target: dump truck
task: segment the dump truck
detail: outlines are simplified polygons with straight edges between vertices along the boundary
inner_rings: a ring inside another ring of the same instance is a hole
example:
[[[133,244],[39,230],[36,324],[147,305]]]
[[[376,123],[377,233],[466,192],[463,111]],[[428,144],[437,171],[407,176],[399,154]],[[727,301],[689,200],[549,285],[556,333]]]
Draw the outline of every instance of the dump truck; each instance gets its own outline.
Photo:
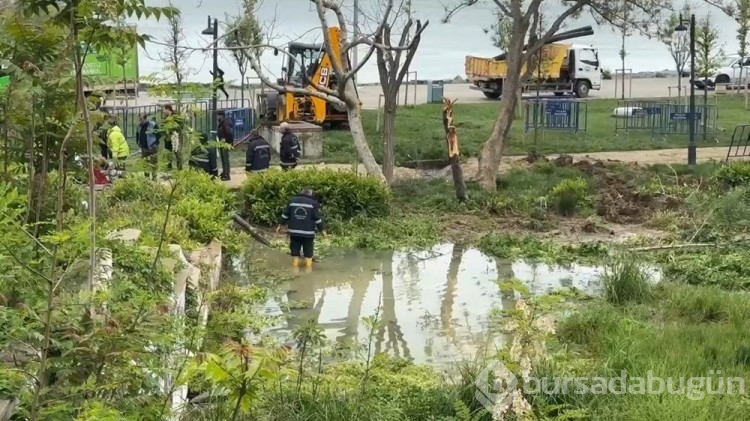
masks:
[[[282,78],[277,80],[278,86],[304,88],[310,90],[316,90],[316,86],[323,86],[332,90],[336,90],[338,81],[332,67],[335,57],[340,57],[340,44],[341,30],[337,27],[330,27],[328,31],[329,39],[333,47],[334,57],[330,57],[323,44],[309,44],[293,42],[288,45],[287,54],[282,70]],[[302,121],[321,126],[337,126],[348,123],[348,114],[346,109],[323,99],[304,94],[287,92],[280,92],[265,90],[258,96],[259,110],[259,115],[264,122],[275,124],[285,121]],[[344,59],[349,60],[348,54]]]
[[[559,33],[551,37],[541,49],[539,55],[531,58],[532,63],[531,78],[522,84],[522,91],[534,91],[553,92],[558,96],[573,94],[579,98],[586,98],[591,90],[600,90],[603,72],[599,59],[598,50],[592,46],[572,45],[558,42],[595,34],[591,26],[586,26],[581,28]],[[506,53],[490,58],[466,56],[465,67],[467,79],[472,84],[471,89],[482,91],[487,98],[494,99],[500,98],[507,73]],[[530,46],[524,45],[524,51]],[[525,65],[521,72],[526,72]]]

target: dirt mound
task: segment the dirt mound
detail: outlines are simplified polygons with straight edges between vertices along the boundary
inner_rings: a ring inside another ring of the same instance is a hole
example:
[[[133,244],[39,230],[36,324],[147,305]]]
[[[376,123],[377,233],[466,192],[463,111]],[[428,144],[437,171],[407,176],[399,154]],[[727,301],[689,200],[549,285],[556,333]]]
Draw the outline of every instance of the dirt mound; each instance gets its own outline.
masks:
[[[582,171],[596,177],[598,186],[597,199],[597,214],[607,221],[617,223],[640,223],[645,221],[656,212],[675,208],[680,205],[680,201],[670,196],[659,194],[641,193],[631,177],[625,173],[613,171],[600,161],[592,162],[583,160],[573,164]]]
[[[600,160],[584,159],[575,159],[569,155],[561,155],[554,160],[554,164],[559,167],[573,167],[596,180],[597,188],[597,214],[609,222],[618,223],[642,223],[655,212],[672,209],[680,205],[680,201],[668,195],[641,193],[634,181],[632,176],[628,175],[628,171],[622,171],[623,165],[637,169],[638,163],[626,164],[620,161],[612,161],[604,162]],[[598,229],[593,226],[581,227],[584,232]]]

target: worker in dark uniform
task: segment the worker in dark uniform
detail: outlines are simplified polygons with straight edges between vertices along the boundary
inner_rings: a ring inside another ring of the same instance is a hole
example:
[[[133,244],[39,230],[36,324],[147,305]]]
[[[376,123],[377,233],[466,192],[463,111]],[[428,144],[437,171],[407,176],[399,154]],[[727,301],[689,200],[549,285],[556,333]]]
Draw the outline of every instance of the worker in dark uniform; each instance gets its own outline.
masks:
[[[292,133],[288,123],[286,122],[282,122],[279,127],[282,134],[279,153],[280,154],[281,168],[285,171],[291,170],[297,166],[299,158],[301,154],[301,150],[299,141],[296,135]]]
[[[192,150],[189,162],[190,167],[204,171],[214,178],[218,177],[218,169],[216,148],[210,147],[208,145],[208,136],[204,134],[199,134],[200,144]]]
[[[280,233],[282,225],[286,224],[289,237],[290,249],[293,267],[300,267],[300,260],[301,254],[305,259],[305,267],[312,268],[313,257],[314,253],[314,241],[316,232],[316,228],[321,231],[323,236],[327,236],[320,213],[320,206],[311,188],[304,188],[299,194],[291,198],[288,203],[281,216],[280,223],[275,232]]]
[[[271,146],[259,133],[255,128],[250,133],[246,153],[246,161],[245,170],[249,173],[255,173],[265,171],[269,168],[271,159]]]
[[[225,72],[221,69],[217,68],[217,74],[215,75],[212,70],[208,72],[214,77],[214,85],[216,89],[222,91],[226,97],[228,101],[230,96],[226,91],[225,86],[224,76]]]

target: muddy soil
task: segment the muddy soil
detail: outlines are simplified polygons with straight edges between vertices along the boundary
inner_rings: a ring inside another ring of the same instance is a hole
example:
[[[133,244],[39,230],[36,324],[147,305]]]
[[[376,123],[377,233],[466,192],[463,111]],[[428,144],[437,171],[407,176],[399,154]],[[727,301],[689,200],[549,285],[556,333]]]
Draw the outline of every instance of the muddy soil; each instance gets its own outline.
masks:
[[[656,212],[677,209],[682,203],[678,198],[664,194],[657,194],[641,192],[633,177],[629,175],[629,171],[615,171],[611,164],[607,165],[603,161],[582,159],[575,162],[572,156],[562,155],[554,160],[554,164],[559,167],[574,167],[595,180],[597,187],[596,207],[597,214],[609,222],[624,224],[634,224],[643,223]],[[630,167],[633,171],[638,171],[638,163],[625,164],[617,163]]]

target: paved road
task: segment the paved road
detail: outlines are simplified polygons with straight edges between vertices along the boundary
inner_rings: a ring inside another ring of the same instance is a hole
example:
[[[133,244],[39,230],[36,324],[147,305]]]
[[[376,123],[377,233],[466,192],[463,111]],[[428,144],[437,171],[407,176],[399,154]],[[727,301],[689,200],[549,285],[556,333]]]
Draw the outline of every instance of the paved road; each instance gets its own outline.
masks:
[[[630,86],[630,80],[626,79],[625,93],[626,97],[637,98],[662,98],[672,96],[677,96],[677,78],[653,78],[649,79],[633,79]],[[447,84],[444,90],[444,96],[453,99],[457,99],[463,103],[470,103],[495,102],[498,100],[490,100],[484,97],[482,92],[470,89],[470,84]],[[400,104],[404,104],[405,99],[411,104],[424,104],[427,99],[427,85],[417,85],[415,97],[414,85],[407,87],[401,87],[399,100]],[[374,109],[378,107],[378,97],[382,92],[379,86],[365,86],[359,88],[360,97],[363,103],[363,108]],[[604,80],[601,91],[591,91],[591,98],[621,98],[622,89],[619,82],[617,88],[614,80]],[[683,79],[683,85],[687,84],[688,79]],[[536,96],[535,93],[528,96]],[[670,96],[670,87],[672,87]]]
[[[662,98],[677,95],[677,78],[653,78],[651,79],[633,79],[630,86],[631,81],[626,79],[625,93],[626,97],[637,98]],[[480,91],[471,90],[469,84],[447,84],[444,88],[444,96],[458,100],[463,103],[492,103],[498,100],[488,100]],[[414,84],[408,87],[402,86],[399,97],[399,103],[404,104],[405,96],[409,104],[425,104],[427,99],[427,85],[417,85],[415,94]],[[362,86],[358,88],[364,109],[377,109],[380,96],[382,92],[380,86]],[[613,80],[604,80],[601,91],[591,91],[591,98],[615,98],[621,96],[622,90],[618,83],[617,89]],[[130,105],[144,106],[157,104],[161,102],[170,102],[168,98],[150,97],[143,92],[136,101],[130,100]],[[234,89],[229,89],[230,99],[237,99],[241,98],[241,91]],[[246,92],[245,98],[250,98],[255,95],[251,92]],[[687,84],[688,78],[683,79],[683,85]],[[673,89],[670,96],[670,86]]]

